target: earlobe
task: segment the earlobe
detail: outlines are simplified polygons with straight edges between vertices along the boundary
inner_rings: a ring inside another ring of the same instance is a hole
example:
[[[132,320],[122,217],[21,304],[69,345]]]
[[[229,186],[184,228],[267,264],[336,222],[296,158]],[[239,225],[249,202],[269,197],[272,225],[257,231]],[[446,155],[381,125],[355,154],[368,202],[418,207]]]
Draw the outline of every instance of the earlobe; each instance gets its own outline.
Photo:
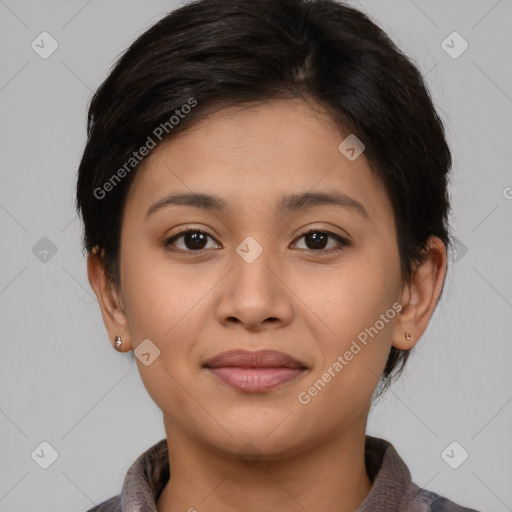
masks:
[[[401,350],[409,350],[414,347],[414,345],[418,342],[418,338],[417,340],[414,335],[410,334],[408,331],[404,331],[402,340],[395,343],[393,343],[393,346]]]
[[[440,297],[446,274],[447,263],[446,254],[446,247],[439,237],[430,237],[424,261],[415,268],[412,278],[404,289],[403,295],[404,305],[398,317],[393,338],[392,346],[402,350],[409,350],[415,346],[427,328],[430,320]]]
[[[118,294],[114,286],[109,280],[106,274],[105,267],[102,259],[96,247],[87,255],[87,265],[88,277],[90,284],[94,291],[98,300],[103,320],[108,333],[111,344],[115,347],[115,340],[120,336],[123,340],[123,350],[127,347],[129,349],[131,345],[127,328],[125,312],[121,309]]]

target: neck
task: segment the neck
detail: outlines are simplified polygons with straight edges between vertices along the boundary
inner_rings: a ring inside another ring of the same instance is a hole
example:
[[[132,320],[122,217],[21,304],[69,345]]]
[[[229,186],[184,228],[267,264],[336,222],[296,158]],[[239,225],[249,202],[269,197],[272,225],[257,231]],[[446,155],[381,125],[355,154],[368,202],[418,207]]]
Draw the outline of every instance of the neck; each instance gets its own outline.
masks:
[[[199,511],[203,510],[229,512],[243,510],[247,512],[259,512],[263,510],[278,510],[284,512],[295,512],[307,510],[321,510],[325,512],[353,512],[360,506],[370,492],[372,484],[367,474],[364,459],[364,449],[366,421],[354,423],[341,435],[336,436],[295,455],[277,460],[266,460],[242,461],[206,449],[166,424],[171,477],[157,502],[157,512]]]

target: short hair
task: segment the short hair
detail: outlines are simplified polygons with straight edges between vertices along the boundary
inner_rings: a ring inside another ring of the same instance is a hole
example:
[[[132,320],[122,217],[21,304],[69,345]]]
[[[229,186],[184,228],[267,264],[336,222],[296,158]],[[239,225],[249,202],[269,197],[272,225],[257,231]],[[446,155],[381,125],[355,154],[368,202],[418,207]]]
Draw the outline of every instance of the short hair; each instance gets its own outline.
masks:
[[[393,206],[402,280],[409,282],[416,264],[423,262],[429,236],[438,236],[448,248],[450,240],[448,221],[450,206],[447,188],[451,157],[442,122],[435,109],[427,87],[417,67],[366,14],[339,1],[326,0],[195,0],[169,13],[137,38],[119,58],[93,96],[89,105],[86,144],[78,171],[76,205],[84,224],[83,247],[87,252],[98,246],[109,280],[120,289],[119,258],[122,213],[128,190],[143,158],[134,155],[140,148],[158,145],[211,114],[231,106],[244,106],[276,99],[302,98],[322,107],[342,133],[356,135],[365,145],[364,154],[374,175],[384,186]],[[392,347],[380,382],[382,391],[388,387],[393,376],[402,372],[410,352]]]

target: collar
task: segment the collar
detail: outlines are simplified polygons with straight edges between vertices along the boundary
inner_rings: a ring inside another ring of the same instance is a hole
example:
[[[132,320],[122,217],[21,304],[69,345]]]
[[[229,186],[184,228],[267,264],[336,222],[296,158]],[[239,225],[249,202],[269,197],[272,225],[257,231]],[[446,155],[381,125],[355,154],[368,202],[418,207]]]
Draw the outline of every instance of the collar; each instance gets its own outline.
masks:
[[[356,512],[478,512],[475,510],[462,507],[432,492],[421,489],[412,482],[410,472],[405,463],[400,457],[391,443],[383,439],[365,435],[365,461],[367,472],[372,482],[372,489]],[[88,512],[157,512],[156,503],[170,477],[167,440],[165,438],[152,446],[135,460],[125,476],[121,494],[114,497],[89,510]]]

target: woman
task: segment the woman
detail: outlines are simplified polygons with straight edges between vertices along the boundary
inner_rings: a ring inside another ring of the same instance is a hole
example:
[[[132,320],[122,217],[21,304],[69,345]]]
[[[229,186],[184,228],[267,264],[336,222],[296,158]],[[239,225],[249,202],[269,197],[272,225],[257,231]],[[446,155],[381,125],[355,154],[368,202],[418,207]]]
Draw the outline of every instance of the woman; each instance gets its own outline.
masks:
[[[110,339],[117,351],[133,351],[145,387],[163,414],[166,437],[141,455],[127,473],[121,493],[91,511],[325,511],[471,511],[413,483],[408,469],[390,442],[366,435],[367,418],[372,402],[402,370],[410,352],[425,331],[441,295],[447,268],[450,154],[443,128],[419,71],[372,21],[359,11],[333,0],[198,0],[170,13],[138,38],[124,54],[94,96],[89,109],[88,139],[79,170],[76,205],[83,219],[89,281],[96,294]]]

